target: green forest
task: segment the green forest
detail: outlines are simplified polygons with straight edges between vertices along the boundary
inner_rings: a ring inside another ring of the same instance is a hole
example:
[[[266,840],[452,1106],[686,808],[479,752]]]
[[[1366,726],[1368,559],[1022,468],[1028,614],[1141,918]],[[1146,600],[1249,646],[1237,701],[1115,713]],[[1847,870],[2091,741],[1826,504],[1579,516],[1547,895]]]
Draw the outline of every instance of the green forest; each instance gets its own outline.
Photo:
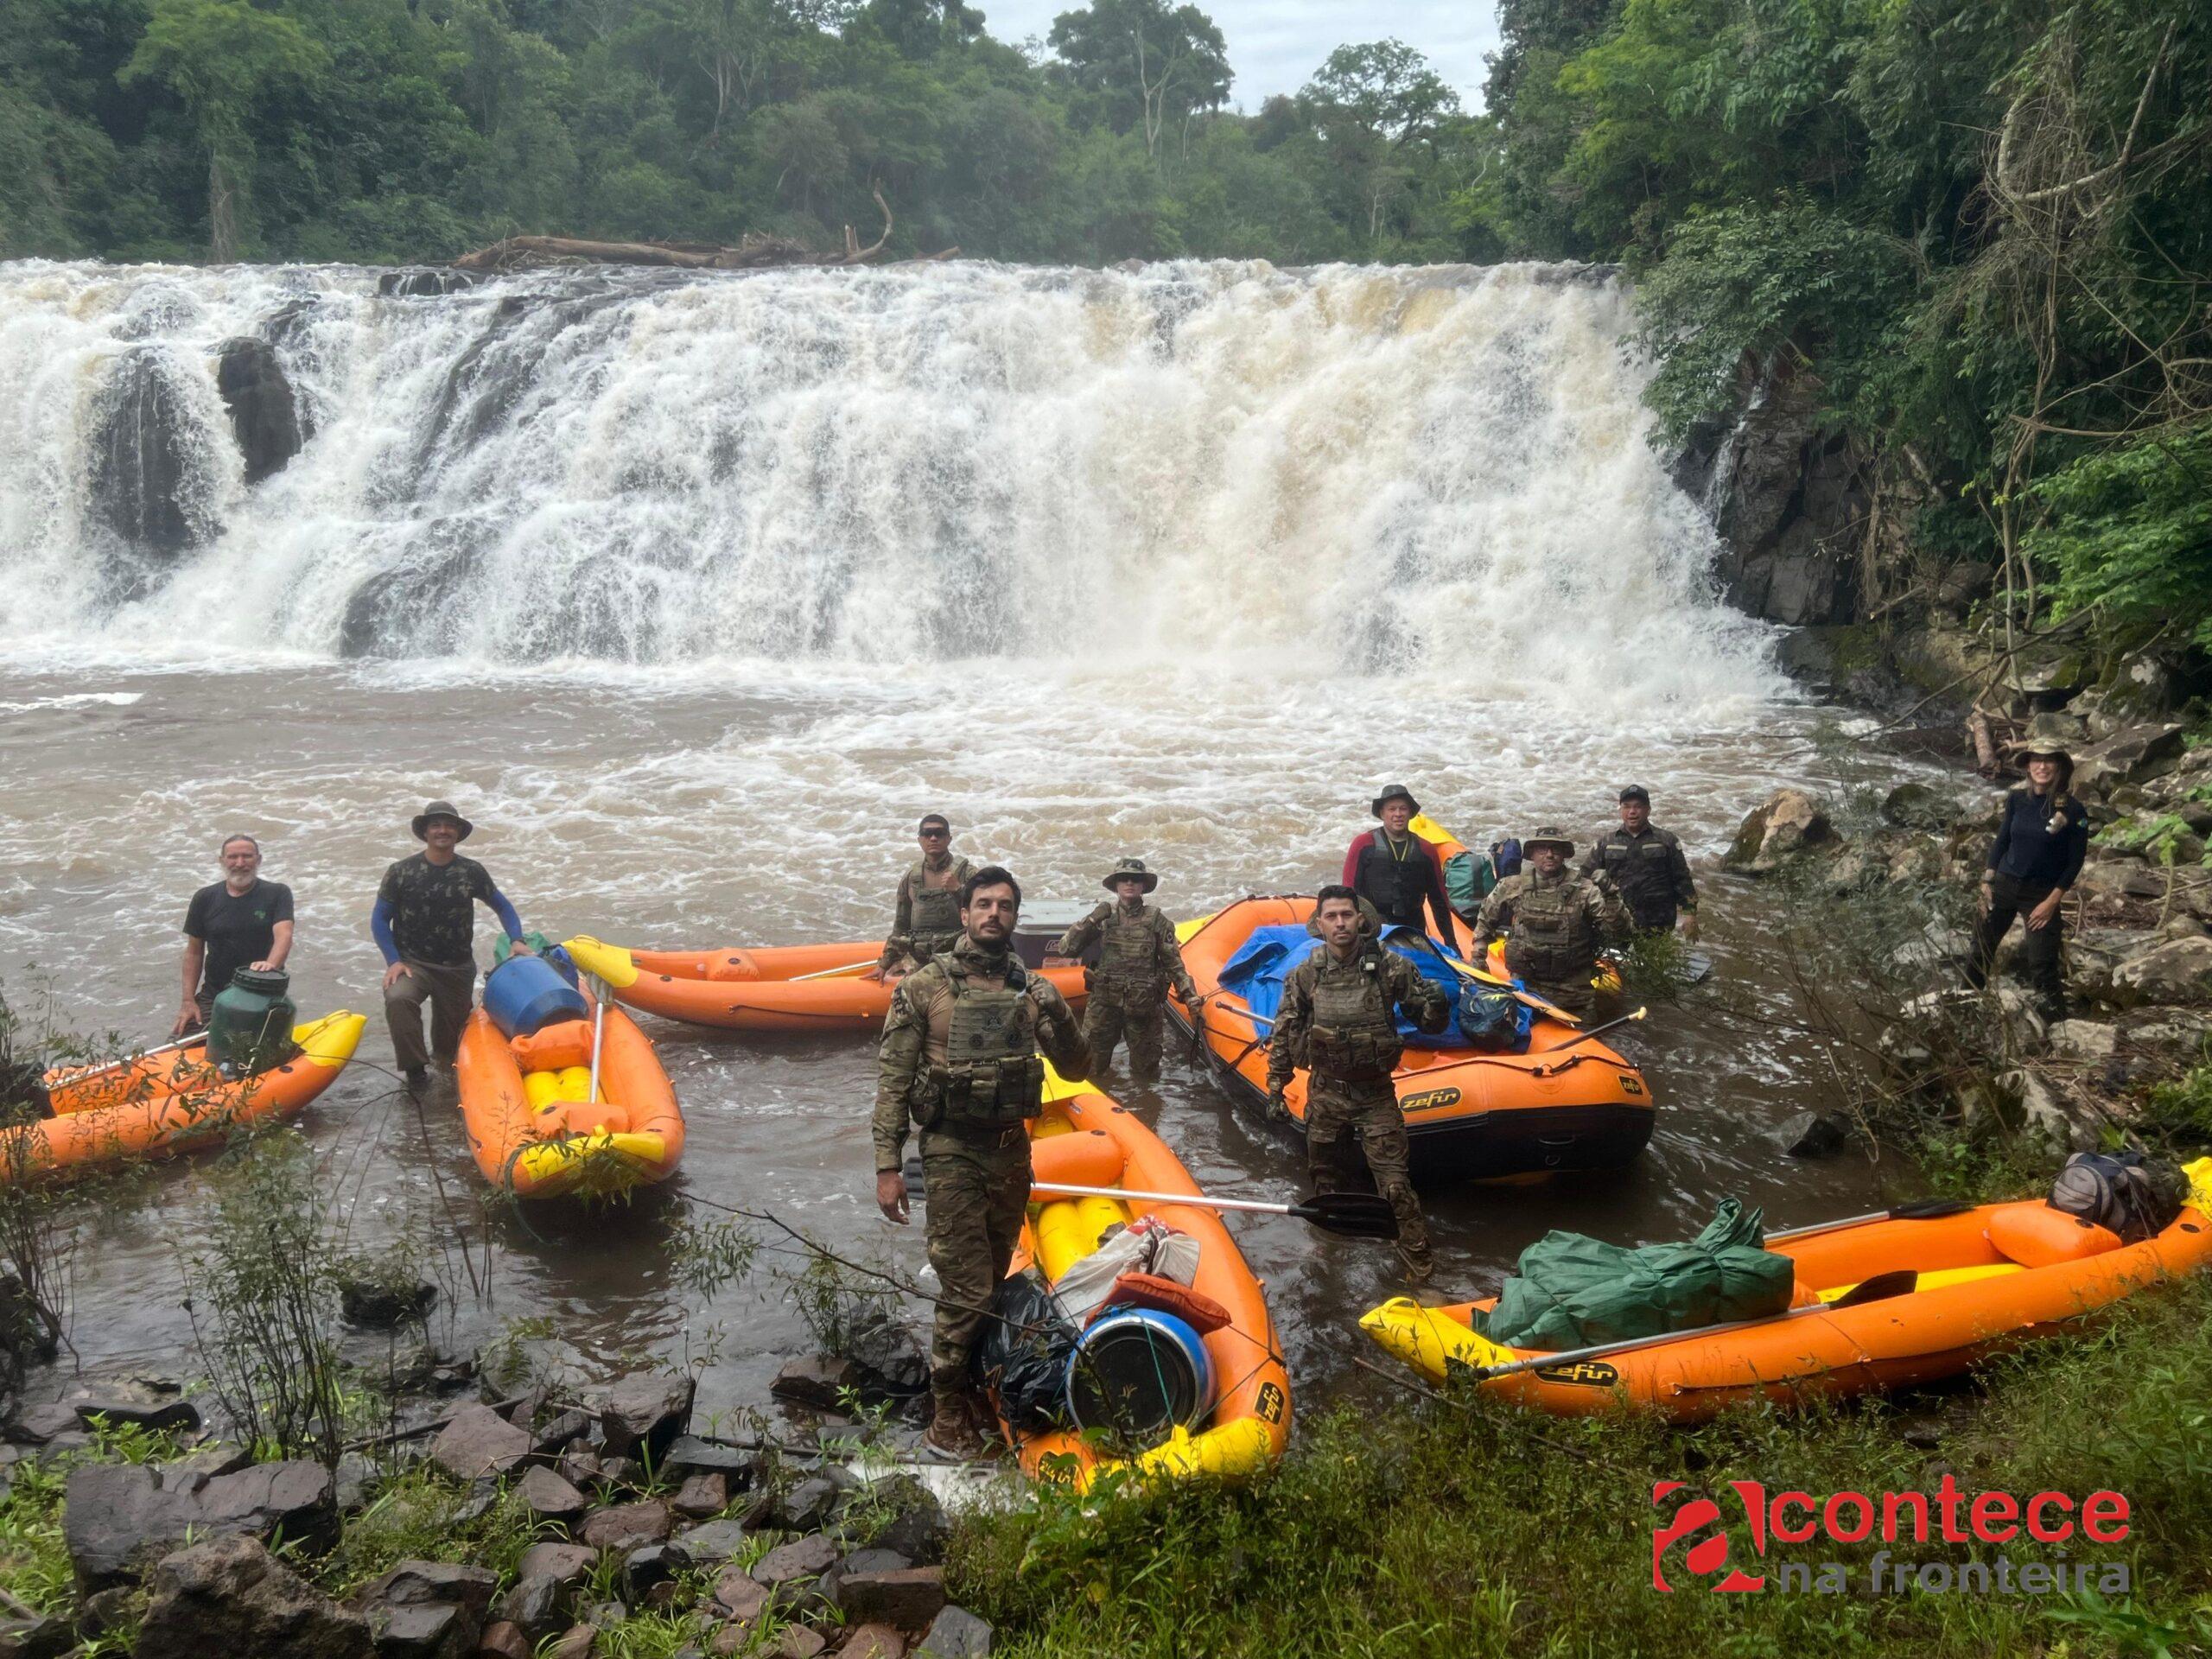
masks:
[[[1181,257],[1399,262],[1567,258],[1623,262],[1637,277],[1665,437],[1677,440],[1778,370],[1814,375],[1825,423],[1855,442],[1876,480],[1877,515],[1935,559],[1986,563],[2008,626],[2080,612],[2212,645],[2212,10],[2173,0],[1509,0],[1478,111],[1466,107],[1417,53],[1392,40],[1346,43],[1296,93],[1238,108],[1230,44],[1198,5],[1105,0],[1059,15],[1045,41],[1018,48],[992,37],[984,12],[946,0],[0,0],[0,254],[134,259],[437,261],[514,232],[724,242],[768,232],[833,249],[849,224],[868,241],[893,211],[888,251],[1085,264]]]

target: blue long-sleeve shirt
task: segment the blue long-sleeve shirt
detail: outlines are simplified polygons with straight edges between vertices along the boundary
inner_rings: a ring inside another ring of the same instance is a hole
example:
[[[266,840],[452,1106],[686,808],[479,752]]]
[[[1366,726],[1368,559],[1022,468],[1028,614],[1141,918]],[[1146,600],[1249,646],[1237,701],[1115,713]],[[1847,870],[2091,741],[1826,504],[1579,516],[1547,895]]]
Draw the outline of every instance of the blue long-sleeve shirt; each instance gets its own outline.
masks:
[[[2018,788],[2007,795],[2004,815],[1986,860],[1988,870],[2022,880],[2061,888],[2070,887],[2077,878],[2087,854],[2088,821],[2086,810],[2079,801],[2068,796],[2055,812],[2047,797],[2030,788]]]

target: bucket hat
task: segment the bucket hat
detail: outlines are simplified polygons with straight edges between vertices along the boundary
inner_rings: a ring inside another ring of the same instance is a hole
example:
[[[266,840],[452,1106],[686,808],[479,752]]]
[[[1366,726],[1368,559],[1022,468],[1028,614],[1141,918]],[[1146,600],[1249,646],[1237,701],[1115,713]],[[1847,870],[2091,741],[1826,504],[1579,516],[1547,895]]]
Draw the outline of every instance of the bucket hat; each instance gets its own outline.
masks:
[[[436,799],[428,803],[423,810],[412,819],[410,828],[416,840],[425,840],[428,823],[432,818],[443,817],[454,820],[459,825],[458,839],[465,840],[473,833],[474,826],[449,801]]]
[[[1570,836],[1556,826],[1548,825],[1540,828],[1522,840],[1523,853],[1535,851],[1540,846],[1549,844],[1559,847],[1565,856],[1572,858],[1575,852],[1575,844]]]
[[[1386,787],[1371,803],[1371,815],[1380,817],[1384,806],[1394,799],[1403,799],[1415,814],[1421,810],[1420,804],[1408,787],[1403,784],[1394,784]]]
[[[2046,713],[2035,715],[2020,738],[2010,746],[2014,753],[2024,758],[2050,757],[2070,766],[2073,760],[2069,745],[2079,740],[2079,729],[2063,714]]]
[[[1118,880],[1134,876],[1141,881],[1143,892],[1149,893],[1157,887],[1160,878],[1157,874],[1150,872],[1141,859],[1128,857],[1119,861],[1111,873],[1104,878],[1102,884],[1109,891],[1115,890]]]

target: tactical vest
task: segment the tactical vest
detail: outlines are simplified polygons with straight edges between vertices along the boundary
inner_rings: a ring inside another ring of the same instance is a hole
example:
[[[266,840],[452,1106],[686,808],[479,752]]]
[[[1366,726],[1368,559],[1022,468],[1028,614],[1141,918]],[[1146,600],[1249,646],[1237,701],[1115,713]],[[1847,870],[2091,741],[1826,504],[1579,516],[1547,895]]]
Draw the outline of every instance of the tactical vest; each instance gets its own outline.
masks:
[[[1404,858],[1397,858],[1389,848],[1387,832],[1373,831],[1362,852],[1357,871],[1359,892],[1371,901],[1388,924],[1421,926],[1422,908],[1429,891],[1429,861],[1422,842],[1409,833]]]
[[[1158,997],[1162,988],[1157,967],[1158,944],[1151,914],[1141,910],[1134,916],[1125,913],[1116,903],[1100,924],[1100,960],[1093,979],[1094,990],[1112,994],[1118,1003],[1142,1004]]]
[[[1642,840],[1631,840],[1624,830],[1610,832],[1597,844],[1595,867],[1610,875],[1639,926],[1672,925],[1678,908],[1674,887],[1672,851],[1675,842],[1666,832],[1652,830]]]
[[[1350,972],[1331,962],[1322,962],[1313,986],[1312,1018],[1307,1034],[1307,1062],[1312,1071],[1321,1077],[1350,1082],[1371,1081],[1389,1077],[1402,1053],[1404,1046],[1382,989],[1381,950],[1371,945],[1361,950]]]
[[[1028,976],[1019,962],[1009,959],[1005,986],[991,990],[970,986],[966,968],[955,959],[941,959],[953,999],[944,1065],[929,1065],[917,1079],[913,1109],[916,1120],[924,1128],[995,1132],[1040,1114],[1045,1078],[1044,1063],[1035,1052],[1033,1016],[1025,1015]]]
[[[1508,969],[1516,977],[1554,983],[1568,982],[1590,975],[1595,964],[1597,941],[1585,911],[1585,884],[1570,877],[1554,885],[1540,887],[1530,881],[1516,898],[1507,943]]]
[[[965,860],[954,861],[949,872],[955,879],[950,887],[938,887],[928,885],[926,867],[919,862],[909,872],[910,932],[917,944],[943,946],[956,940],[963,931],[960,915],[960,890],[968,873]]]

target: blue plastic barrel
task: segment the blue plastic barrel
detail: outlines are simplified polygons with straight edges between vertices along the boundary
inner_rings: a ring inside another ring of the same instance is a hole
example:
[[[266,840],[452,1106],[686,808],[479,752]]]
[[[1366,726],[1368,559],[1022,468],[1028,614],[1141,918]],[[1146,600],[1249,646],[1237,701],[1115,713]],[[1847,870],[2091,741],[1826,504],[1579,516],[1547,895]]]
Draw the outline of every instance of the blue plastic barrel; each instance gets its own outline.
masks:
[[[565,981],[555,969],[538,957],[518,956],[494,968],[486,978],[482,1001],[486,1014],[503,1033],[510,1038],[533,1034],[544,1027],[561,1020],[588,1017],[590,1007],[580,990]]]
[[[1080,1430],[1101,1429],[1119,1444],[1144,1449],[1166,1440],[1173,1427],[1191,1425],[1211,1406],[1214,1393],[1210,1359],[1202,1338],[1189,1323],[1173,1314],[1149,1308],[1123,1308],[1099,1317],[1084,1330],[1070,1358],[1065,1377],[1068,1412]]]

